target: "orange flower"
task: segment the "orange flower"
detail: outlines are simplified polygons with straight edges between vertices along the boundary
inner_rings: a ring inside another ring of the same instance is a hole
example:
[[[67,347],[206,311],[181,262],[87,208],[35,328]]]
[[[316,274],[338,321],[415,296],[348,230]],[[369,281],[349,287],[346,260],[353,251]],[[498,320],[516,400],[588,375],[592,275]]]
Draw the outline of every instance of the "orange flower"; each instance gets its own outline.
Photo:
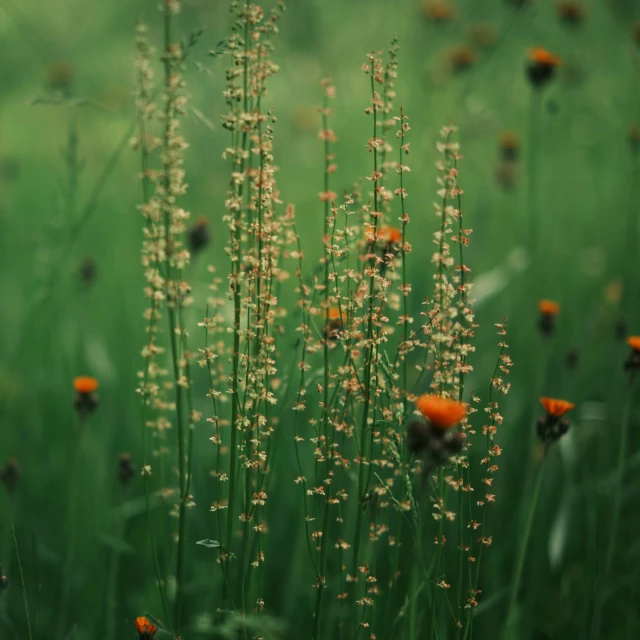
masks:
[[[559,304],[553,300],[544,299],[540,301],[538,306],[541,314],[551,316],[555,316],[559,314],[560,308]]]
[[[436,22],[443,22],[451,20],[454,16],[454,10],[450,3],[445,1],[432,2],[424,3],[423,10],[426,17],[430,20]]]
[[[99,385],[98,380],[92,377],[88,376],[79,376],[74,379],[73,384],[75,391],[80,394],[89,394],[94,392],[98,389]]]
[[[402,231],[389,225],[381,225],[376,229],[375,238],[378,242],[383,242],[387,244],[396,244],[402,242]],[[364,233],[365,240],[372,243],[374,239],[374,230],[371,228],[365,228]]]
[[[519,141],[517,136],[514,132],[510,131],[505,131],[500,138],[500,147],[504,150],[514,150],[518,149],[519,145]]]
[[[575,404],[565,400],[546,397],[541,397],[540,401],[547,413],[551,416],[558,418],[562,417],[566,413],[574,408]]]
[[[428,394],[423,394],[416,401],[417,409],[428,419],[431,424],[440,429],[446,430],[458,423],[466,416],[466,410],[464,404],[460,402],[439,396]]]
[[[631,336],[627,338],[627,343],[631,348],[634,351],[640,352],[640,336]]]
[[[452,48],[449,53],[449,61],[454,71],[462,71],[473,65],[476,61],[476,54],[473,48],[465,44],[459,45]]]
[[[145,617],[141,616],[136,618],[135,623],[136,628],[140,635],[140,640],[151,640],[155,634],[157,630],[155,626]]]
[[[528,55],[530,62],[547,67],[557,67],[562,65],[563,63],[562,59],[558,56],[541,47],[535,47],[530,49]]]
[[[585,16],[585,12],[581,3],[576,0],[562,0],[558,6],[558,12],[561,19],[570,24],[578,24]]]
[[[330,306],[325,312],[325,317],[329,320],[338,320],[343,318],[344,314],[341,314],[339,306]]]

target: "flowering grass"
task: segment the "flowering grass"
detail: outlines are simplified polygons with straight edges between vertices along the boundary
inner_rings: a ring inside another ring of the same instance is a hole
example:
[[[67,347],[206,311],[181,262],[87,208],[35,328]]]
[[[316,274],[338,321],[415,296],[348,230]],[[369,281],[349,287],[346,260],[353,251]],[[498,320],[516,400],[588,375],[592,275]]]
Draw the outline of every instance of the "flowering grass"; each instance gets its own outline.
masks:
[[[59,9],[60,24],[73,25],[63,61],[61,39],[40,1],[24,8],[6,3],[7,45],[24,52],[24,73],[6,67],[8,130],[1,154],[0,271],[5,329],[0,347],[0,638],[314,638],[634,638],[640,629],[634,604],[639,548],[635,540],[638,455],[636,377],[640,365],[633,234],[637,227],[637,104],[633,93],[640,61],[634,17],[622,3],[605,8],[572,3],[497,2],[485,15],[458,2],[244,4],[165,0],[157,7],[102,6],[92,14]]]

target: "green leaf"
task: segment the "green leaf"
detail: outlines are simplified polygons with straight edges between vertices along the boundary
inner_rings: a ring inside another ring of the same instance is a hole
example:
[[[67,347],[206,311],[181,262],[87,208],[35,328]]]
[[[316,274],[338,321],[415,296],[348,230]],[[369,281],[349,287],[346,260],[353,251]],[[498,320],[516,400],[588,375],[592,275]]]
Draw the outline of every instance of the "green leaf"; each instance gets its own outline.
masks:
[[[209,548],[218,548],[221,546],[219,542],[214,540],[208,539],[203,539],[205,540],[197,541],[196,544],[199,545]]]

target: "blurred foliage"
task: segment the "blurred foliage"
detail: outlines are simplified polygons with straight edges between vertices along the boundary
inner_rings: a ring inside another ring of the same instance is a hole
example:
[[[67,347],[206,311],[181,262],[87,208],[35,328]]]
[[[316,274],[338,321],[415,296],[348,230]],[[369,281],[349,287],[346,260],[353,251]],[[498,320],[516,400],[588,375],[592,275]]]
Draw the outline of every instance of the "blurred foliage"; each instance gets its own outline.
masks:
[[[460,170],[466,226],[474,228],[466,261],[474,271],[479,325],[471,388],[480,388],[491,375],[497,352],[494,325],[508,315],[515,367],[500,443],[505,452],[495,486],[494,543],[486,562],[476,637],[494,637],[501,623],[520,522],[512,514],[523,498],[519,472],[532,424],[536,372],[544,356],[543,393],[578,403],[574,426],[559,449],[546,479],[526,567],[522,613],[534,638],[587,638],[590,608],[608,530],[611,476],[625,386],[622,366],[627,350],[621,337],[638,331],[638,138],[629,132],[640,119],[640,41],[634,21],[640,19],[640,5],[622,0],[584,1],[585,17],[576,23],[560,19],[557,2],[457,1],[451,19],[435,19],[419,0],[292,0],[280,27],[275,60],[281,66],[268,95],[278,117],[275,150],[282,199],[296,206],[308,270],[320,256],[323,153],[318,138],[319,79],[330,73],[337,89],[334,123],[340,192],[368,173],[367,80],[360,68],[368,51],[386,48],[394,34],[401,44],[397,102],[411,118],[411,172],[407,180],[412,238],[411,277],[418,300],[431,290],[426,271],[434,225],[436,138],[439,127],[452,121],[459,127],[463,159]],[[14,587],[0,595],[0,638],[10,640],[26,638],[7,513],[15,519],[37,638],[53,637],[65,549],[73,535],[74,559],[70,580],[73,628],[68,638],[133,637],[133,617],[158,605],[150,556],[133,551],[146,546],[143,490],[138,476],[124,491],[118,482],[118,455],[126,450],[139,460],[139,402],[134,393],[143,340],[140,193],[137,156],[127,146],[134,129],[132,44],[136,20],[143,17],[159,35],[158,1],[0,0],[0,322],[0,464],[12,456],[20,462],[20,480],[14,492],[0,496],[0,560]],[[209,221],[213,243],[192,264],[189,275],[199,304],[191,311],[193,323],[203,316],[211,263],[224,273],[226,232],[221,221],[228,171],[221,157],[228,138],[219,125],[225,62],[208,54],[229,32],[226,2],[186,0],[177,21],[185,42],[202,28],[186,63],[191,113],[186,126],[189,192],[183,206]],[[300,638],[310,610],[311,588],[291,582],[305,551],[287,522],[294,491],[289,478],[275,480],[282,498],[270,508],[270,553],[282,557],[269,576],[273,634]],[[634,638],[640,633],[640,617],[634,603],[640,589],[637,498],[640,487],[640,435],[632,429],[613,591],[635,599],[612,598],[605,620],[606,638]],[[542,45],[565,59],[557,79],[542,95],[538,149],[538,211],[542,256],[536,275],[539,291],[527,290],[527,151],[532,94],[524,72],[527,49]],[[210,637],[216,602],[202,595],[215,568],[214,552],[194,542],[210,537],[208,429],[198,431],[193,492],[200,506],[190,514],[190,583],[193,638]],[[69,472],[77,435],[71,381],[78,373],[91,373],[101,380],[101,406],[84,435],[75,498],[81,506],[71,532],[64,527]],[[561,303],[557,335],[543,344],[536,332],[537,298],[543,295]],[[503,162],[500,136],[512,130],[520,149],[515,162]],[[195,380],[199,408],[204,409],[206,381]],[[108,602],[106,583],[117,579],[117,604]],[[565,362],[572,348],[580,355],[576,368],[568,369]],[[235,637],[230,619],[224,637]],[[295,307],[293,293],[283,306]]]

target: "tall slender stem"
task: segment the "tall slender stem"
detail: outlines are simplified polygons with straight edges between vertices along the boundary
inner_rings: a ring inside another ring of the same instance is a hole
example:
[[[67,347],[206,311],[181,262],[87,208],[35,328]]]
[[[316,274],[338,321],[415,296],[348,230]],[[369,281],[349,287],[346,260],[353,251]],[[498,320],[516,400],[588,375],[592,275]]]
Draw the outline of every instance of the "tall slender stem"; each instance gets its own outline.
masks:
[[[595,639],[599,638],[602,618],[602,613],[607,597],[607,591],[613,559],[615,554],[620,518],[625,465],[627,453],[628,429],[635,384],[633,378],[629,385],[625,402],[619,441],[618,457],[616,470],[612,513],[608,544],[602,576],[598,582],[599,590],[596,598],[594,616],[592,626],[592,637]]]
[[[528,544],[531,533],[533,521],[541,490],[544,467],[544,459],[538,469],[524,529],[523,534],[520,540],[520,545],[516,559],[514,574],[510,590],[510,596],[506,619],[505,632],[505,639],[509,640],[511,638],[516,639],[517,637],[514,633],[516,619],[515,618],[515,612],[518,596]]]

